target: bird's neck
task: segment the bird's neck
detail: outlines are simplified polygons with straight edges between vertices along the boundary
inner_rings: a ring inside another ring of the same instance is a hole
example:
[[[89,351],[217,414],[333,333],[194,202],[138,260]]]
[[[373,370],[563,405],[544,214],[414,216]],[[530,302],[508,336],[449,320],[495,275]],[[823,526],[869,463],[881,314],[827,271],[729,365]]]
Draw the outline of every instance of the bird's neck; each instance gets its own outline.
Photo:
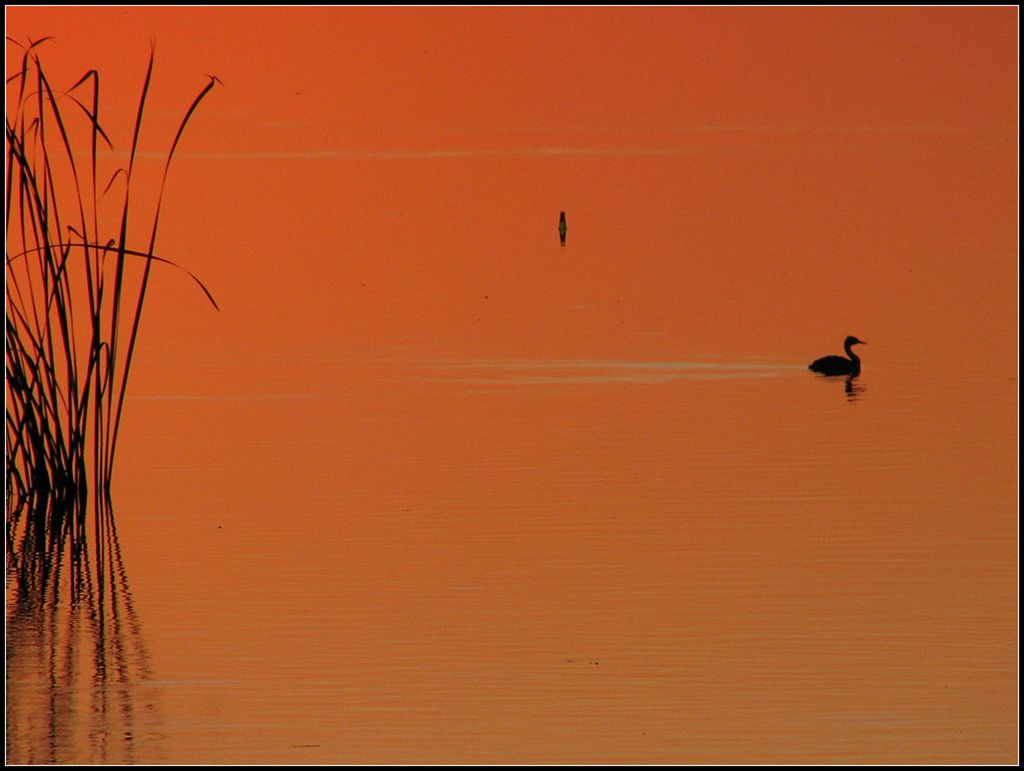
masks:
[[[852,361],[857,371],[859,372],[860,364],[860,359],[858,355],[853,351],[853,344],[848,343],[844,345],[844,347],[847,354]]]

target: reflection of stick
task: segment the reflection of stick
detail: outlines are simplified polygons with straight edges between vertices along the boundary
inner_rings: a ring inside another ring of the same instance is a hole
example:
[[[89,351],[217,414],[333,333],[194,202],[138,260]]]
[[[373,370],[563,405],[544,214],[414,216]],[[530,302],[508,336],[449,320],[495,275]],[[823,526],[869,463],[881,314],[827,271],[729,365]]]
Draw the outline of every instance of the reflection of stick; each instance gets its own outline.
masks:
[[[560,241],[563,246],[566,240],[567,228],[566,219],[566,215],[563,210],[560,215],[559,227]]]

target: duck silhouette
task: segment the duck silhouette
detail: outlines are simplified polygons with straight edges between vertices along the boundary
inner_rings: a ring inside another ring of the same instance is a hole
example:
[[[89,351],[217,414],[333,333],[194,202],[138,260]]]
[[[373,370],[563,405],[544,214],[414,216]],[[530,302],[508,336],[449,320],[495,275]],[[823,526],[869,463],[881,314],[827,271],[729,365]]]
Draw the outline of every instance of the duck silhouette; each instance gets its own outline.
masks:
[[[852,346],[866,343],[854,336],[846,336],[844,343],[844,350],[849,358],[833,355],[820,358],[809,364],[809,370],[826,375],[858,375],[861,370],[861,359],[852,351]]]

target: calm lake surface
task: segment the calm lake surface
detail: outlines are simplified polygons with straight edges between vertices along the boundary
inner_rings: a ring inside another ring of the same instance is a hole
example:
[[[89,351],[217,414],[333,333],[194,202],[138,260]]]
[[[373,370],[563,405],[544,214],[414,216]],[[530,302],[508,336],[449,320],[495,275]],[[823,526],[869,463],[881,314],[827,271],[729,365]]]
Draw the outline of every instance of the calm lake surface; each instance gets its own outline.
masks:
[[[430,354],[414,343],[384,355],[344,350],[345,330],[322,326],[316,308],[293,308],[326,339],[311,347],[203,350],[170,357],[148,354],[132,399],[115,496],[118,532],[137,624],[121,634],[118,669],[98,678],[85,638],[74,677],[64,659],[68,631],[14,625],[9,640],[8,756],[15,761],[294,762],[1000,762],[1012,759],[1016,742],[1016,381],[1012,365],[970,363],[971,350],[902,351],[884,337],[884,318],[865,319],[864,373],[852,382],[808,373],[805,359],[839,349],[837,334],[799,358],[781,341],[765,354],[737,339],[729,348],[674,336],[674,358],[591,358],[601,343],[582,344],[580,357]],[[553,244],[542,260],[585,274],[586,253]],[[466,300],[481,315],[504,300],[499,282]],[[936,372],[938,359],[963,362]]]
[[[390,133],[345,153],[245,156],[184,149],[175,169],[161,244],[209,284],[223,310],[214,313],[188,279],[167,270],[154,280],[127,404],[113,491],[117,558],[108,585],[96,587],[100,612],[51,601],[14,603],[7,583],[7,761],[17,763],[1014,763],[1018,752],[1018,625],[1016,136],[984,126],[946,131],[913,128],[603,131]],[[862,337],[863,374],[851,381],[809,373],[811,359],[840,352],[845,335]],[[567,210],[568,243],[558,244],[559,211]]]
[[[759,762],[1006,761],[1015,747],[1015,612],[1014,426],[997,415],[1013,408],[1014,383],[994,375],[932,381],[922,370],[874,367],[853,394],[788,362],[691,367],[692,363],[508,361],[352,361],[324,355],[292,361],[308,393],[245,377],[245,393],[140,395],[132,411],[138,427],[115,512],[138,624],[108,644],[119,668],[97,679],[85,644],[76,678],[63,658],[66,631],[15,626],[9,644],[9,752],[17,761],[276,762]],[[141,447],[156,426],[163,442]],[[29,647],[40,634],[50,645]]]

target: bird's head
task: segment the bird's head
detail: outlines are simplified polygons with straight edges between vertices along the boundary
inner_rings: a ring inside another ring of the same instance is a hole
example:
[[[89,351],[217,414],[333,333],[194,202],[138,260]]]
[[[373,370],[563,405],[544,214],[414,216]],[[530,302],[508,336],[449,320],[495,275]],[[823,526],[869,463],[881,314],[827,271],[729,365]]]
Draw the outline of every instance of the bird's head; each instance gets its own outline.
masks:
[[[847,347],[858,344],[867,344],[863,341],[854,336],[848,336],[845,340],[844,345]]]

